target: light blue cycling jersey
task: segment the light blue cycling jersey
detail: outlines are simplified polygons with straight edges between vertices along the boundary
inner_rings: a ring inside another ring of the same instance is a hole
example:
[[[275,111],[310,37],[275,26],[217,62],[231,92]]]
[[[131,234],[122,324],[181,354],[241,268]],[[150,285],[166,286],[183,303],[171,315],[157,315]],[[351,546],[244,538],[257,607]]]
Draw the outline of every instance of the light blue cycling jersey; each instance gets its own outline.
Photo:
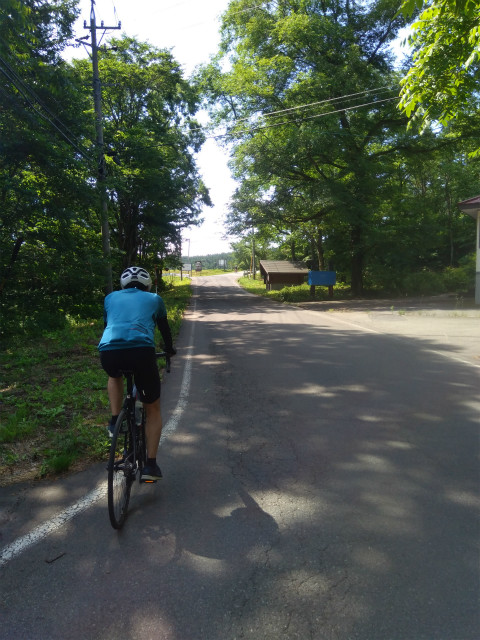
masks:
[[[156,326],[159,319],[166,318],[167,312],[163,299],[159,295],[134,288],[128,288],[108,294],[104,302],[104,319],[106,326],[98,347],[99,351],[140,347],[155,347],[154,335]]]

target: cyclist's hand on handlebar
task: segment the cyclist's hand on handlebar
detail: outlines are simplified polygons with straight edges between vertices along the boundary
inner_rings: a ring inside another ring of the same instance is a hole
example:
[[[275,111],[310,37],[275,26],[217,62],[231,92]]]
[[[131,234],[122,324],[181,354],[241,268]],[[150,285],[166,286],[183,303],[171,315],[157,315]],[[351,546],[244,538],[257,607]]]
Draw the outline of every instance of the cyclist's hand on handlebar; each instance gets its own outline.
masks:
[[[173,346],[169,349],[165,349],[166,354],[170,357],[176,355],[177,352],[175,348]]]

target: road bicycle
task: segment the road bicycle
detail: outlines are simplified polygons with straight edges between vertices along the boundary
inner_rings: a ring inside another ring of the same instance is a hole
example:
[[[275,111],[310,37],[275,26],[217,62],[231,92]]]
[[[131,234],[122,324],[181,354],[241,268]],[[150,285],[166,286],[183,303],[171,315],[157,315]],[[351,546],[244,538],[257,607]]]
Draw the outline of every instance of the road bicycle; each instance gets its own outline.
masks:
[[[145,425],[146,413],[142,403],[137,397],[137,390],[133,380],[133,371],[123,369],[122,373],[126,381],[126,393],[121,411],[116,422],[111,441],[109,459],[107,468],[108,472],[107,490],[109,518],[113,528],[118,529],[122,527],[126,517],[130,498],[131,488],[137,477],[140,481],[142,470],[146,462],[146,448]],[[165,358],[166,364],[166,371],[170,373],[170,356],[164,352],[156,353],[157,358]]]

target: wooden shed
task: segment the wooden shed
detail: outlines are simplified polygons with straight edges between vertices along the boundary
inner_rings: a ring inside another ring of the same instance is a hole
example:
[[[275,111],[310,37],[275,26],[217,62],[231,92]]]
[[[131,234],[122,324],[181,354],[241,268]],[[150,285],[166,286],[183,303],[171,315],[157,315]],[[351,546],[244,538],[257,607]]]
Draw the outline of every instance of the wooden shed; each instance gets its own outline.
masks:
[[[299,285],[304,283],[309,271],[304,263],[285,261],[268,261],[264,260],[260,262],[260,271],[267,289],[272,290],[281,289],[286,286]]]

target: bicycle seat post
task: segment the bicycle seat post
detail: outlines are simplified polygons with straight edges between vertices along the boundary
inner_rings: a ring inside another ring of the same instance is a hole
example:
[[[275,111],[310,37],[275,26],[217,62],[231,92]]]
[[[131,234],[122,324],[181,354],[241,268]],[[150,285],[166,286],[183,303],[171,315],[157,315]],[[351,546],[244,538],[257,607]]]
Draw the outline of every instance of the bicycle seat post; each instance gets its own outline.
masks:
[[[126,392],[127,398],[131,398],[133,394],[133,372],[129,370],[123,370],[122,373],[126,379]]]

